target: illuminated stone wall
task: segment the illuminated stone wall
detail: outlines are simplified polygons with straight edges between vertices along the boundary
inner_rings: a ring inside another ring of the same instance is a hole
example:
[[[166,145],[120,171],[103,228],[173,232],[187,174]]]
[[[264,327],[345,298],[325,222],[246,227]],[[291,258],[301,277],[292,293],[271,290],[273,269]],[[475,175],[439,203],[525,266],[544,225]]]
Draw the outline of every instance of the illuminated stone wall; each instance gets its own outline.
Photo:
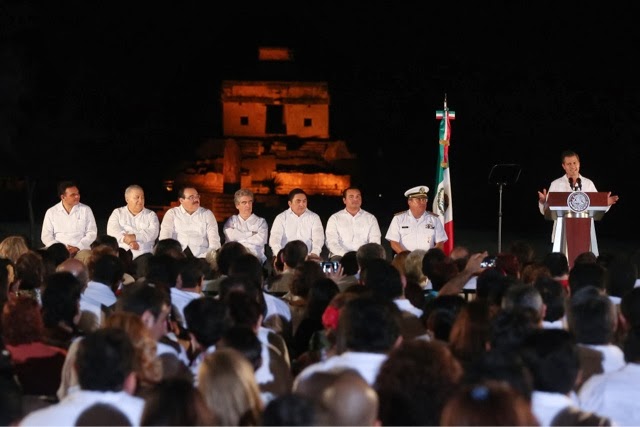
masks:
[[[276,194],[285,195],[295,188],[301,188],[310,195],[341,196],[342,191],[350,186],[350,175],[338,175],[323,173],[315,173],[311,174],[301,173],[290,173],[280,172],[275,174]]]

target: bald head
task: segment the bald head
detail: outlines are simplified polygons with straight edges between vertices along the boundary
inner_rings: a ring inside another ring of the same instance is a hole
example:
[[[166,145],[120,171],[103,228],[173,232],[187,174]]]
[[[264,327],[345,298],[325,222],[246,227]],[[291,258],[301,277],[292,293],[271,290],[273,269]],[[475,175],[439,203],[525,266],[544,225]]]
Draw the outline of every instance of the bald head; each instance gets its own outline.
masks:
[[[56,268],[56,272],[70,272],[77,278],[86,286],[89,280],[87,268],[83,262],[78,259],[74,258],[69,258],[59,264]]]
[[[372,426],[377,425],[378,405],[378,397],[376,391],[355,371],[351,370],[347,370],[339,373],[331,385],[326,388],[322,394],[321,401],[323,406],[327,413],[328,420],[330,425]]]

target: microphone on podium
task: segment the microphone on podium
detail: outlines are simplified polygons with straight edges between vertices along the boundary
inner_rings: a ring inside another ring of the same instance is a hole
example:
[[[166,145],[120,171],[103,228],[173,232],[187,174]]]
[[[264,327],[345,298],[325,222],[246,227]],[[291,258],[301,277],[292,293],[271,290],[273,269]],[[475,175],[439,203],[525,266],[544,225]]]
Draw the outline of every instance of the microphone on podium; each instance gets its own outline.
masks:
[[[570,186],[572,191],[574,191],[574,185],[573,178],[571,177],[568,178]]]
[[[582,189],[581,178],[578,177],[576,180],[576,189],[579,191],[583,190]]]

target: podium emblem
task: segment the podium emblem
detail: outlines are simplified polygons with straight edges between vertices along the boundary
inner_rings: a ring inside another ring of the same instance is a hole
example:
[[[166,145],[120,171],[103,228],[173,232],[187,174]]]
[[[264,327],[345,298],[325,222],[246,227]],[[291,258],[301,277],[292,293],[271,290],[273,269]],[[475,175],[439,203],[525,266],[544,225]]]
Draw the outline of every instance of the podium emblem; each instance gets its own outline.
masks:
[[[590,204],[590,199],[588,195],[584,192],[580,191],[576,191],[569,194],[567,201],[567,206],[574,212],[579,213],[583,212],[589,208]]]

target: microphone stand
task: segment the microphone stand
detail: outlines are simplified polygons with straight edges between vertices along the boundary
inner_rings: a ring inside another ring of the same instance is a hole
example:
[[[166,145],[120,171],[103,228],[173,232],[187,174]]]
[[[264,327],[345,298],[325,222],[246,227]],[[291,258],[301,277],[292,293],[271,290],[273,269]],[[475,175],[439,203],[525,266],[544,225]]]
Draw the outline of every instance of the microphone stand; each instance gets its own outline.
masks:
[[[503,216],[502,207],[502,201],[503,187],[509,184],[515,184],[519,178],[521,171],[520,165],[515,164],[497,164],[492,167],[489,176],[489,182],[498,185],[499,189],[498,225],[498,253],[500,253],[502,248],[502,220]]]

